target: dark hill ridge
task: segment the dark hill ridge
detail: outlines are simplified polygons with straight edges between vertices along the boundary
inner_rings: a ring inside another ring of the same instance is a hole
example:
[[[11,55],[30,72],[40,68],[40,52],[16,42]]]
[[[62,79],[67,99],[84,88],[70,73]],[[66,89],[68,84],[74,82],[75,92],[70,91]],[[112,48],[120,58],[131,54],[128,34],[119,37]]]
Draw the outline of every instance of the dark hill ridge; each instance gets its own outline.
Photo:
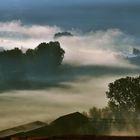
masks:
[[[35,122],[27,124],[17,127],[16,127],[2,131],[0,133],[0,138],[5,138],[13,136],[19,137],[17,136],[24,137],[41,137],[61,135],[76,134],[78,134],[78,130],[85,124],[89,122],[88,118],[82,114],[78,112],[74,112],[76,113],[70,113],[72,114],[65,115],[57,119],[48,125],[46,123],[40,122]]]
[[[88,118],[82,114],[78,112],[74,112],[76,113],[70,113],[72,114],[65,115],[61,117],[60,117],[51,123],[51,125],[57,125],[58,126],[63,124],[64,125],[73,125],[70,123],[73,123],[79,125],[82,123],[87,123],[88,122]]]
[[[47,124],[43,122],[39,121],[36,121],[34,122],[22,125],[12,128],[1,131],[0,132],[0,138],[2,138],[16,135],[29,132],[29,131],[33,131],[34,130],[42,127],[47,126]]]
[[[82,114],[78,112],[75,112],[58,118],[48,125],[45,123],[37,121],[32,123],[27,124],[2,131],[0,133],[0,139],[7,140],[50,140],[119,140],[131,140],[140,139],[140,137],[132,136],[109,136],[99,135],[96,133],[84,133],[86,132],[84,128],[86,128],[87,125],[89,125],[90,121],[87,117]],[[84,131],[80,131],[83,133],[80,133],[79,129],[84,129]],[[91,127],[90,129],[92,130],[93,128]],[[100,129],[98,126],[97,129]]]
[[[74,112],[76,113],[72,113],[61,117],[57,119],[50,124],[53,129],[55,132],[55,133],[59,135],[60,134],[73,134],[78,133],[78,130],[83,126],[89,122],[88,118],[80,113],[78,112]]]
[[[85,124],[89,122],[88,118],[86,117],[82,114],[78,112],[74,112],[76,113],[73,113],[66,115],[63,116],[58,118],[48,125],[43,127],[29,132],[24,134],[24,136],[33,136],[40,137],[48,135],[46,136],[52,136],[56,135],[54,136],[73,134],[78,134],[79,129],[85,125]]]

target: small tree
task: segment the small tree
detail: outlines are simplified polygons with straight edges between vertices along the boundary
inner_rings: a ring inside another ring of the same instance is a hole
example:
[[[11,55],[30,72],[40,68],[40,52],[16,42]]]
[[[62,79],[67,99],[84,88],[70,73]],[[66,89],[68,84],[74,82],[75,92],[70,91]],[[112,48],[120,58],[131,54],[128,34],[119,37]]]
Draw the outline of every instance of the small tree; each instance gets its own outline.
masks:
[[[109,91],[106,92],[106,94],[109,99],[109,106],[115,111],[132,112],[140,112],[140,76],[138,77],[128,77],[119,79],[114,82],[109,84]]]

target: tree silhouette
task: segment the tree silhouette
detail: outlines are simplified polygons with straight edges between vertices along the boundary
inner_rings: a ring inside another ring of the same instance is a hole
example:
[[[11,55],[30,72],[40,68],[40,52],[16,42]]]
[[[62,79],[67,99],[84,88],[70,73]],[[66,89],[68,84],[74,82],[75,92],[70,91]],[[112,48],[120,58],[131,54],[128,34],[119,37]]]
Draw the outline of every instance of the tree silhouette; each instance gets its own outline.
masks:
[[[42,65],[44,69],[49,70],[55,70],[62,62],[64,56],[64,52],[65,53],[63,49],[61,49],[60,44],[59,42],[52,42],[48,43],[42,43],[37,46],[34,51],[34,54],[36,62],[37,65],[40,66]]]
[[[48,43],[42,43],[38,45],[35,49],[28,49],[24,54],[20,49],[16,48],[12,50],[5,50],[2,52],[0,52],[0,78],[6,80],[20,80],[25,79],[26,75],[29,75],[34,74],[36,77],[36,75],[45,74],[49,74],[54,72],[58,70],[58,69],[61,64],[64,57],[64,51],[60,46],[59,42],[52,42]]]
[[[1,75],[3,79],[7,80],[10,79],[19,79],[23,77],[24,77],[24,69],[23,54],[21,50],[17,48],[16,48],[12,50],[6,50],[0,53],[0,62],[1,74],[3,75]]]
[[[138,77],[128,77],[119,79],[114,82],[109,84],[109,91],[106,92],[106,94],[109,99],[109,106],[115,111],[132,112],[140,112],[140,76]]]

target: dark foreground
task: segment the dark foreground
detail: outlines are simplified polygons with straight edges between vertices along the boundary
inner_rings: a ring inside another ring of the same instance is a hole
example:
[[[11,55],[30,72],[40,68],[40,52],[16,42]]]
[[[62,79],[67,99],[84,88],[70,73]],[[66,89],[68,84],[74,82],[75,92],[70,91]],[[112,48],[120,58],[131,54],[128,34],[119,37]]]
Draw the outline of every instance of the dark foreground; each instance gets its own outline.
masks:
[[[103,136],[87,135],[73,135],[69,136],[61,136],[45,137],[12,137],[8,139],[10,140],[140,140],[140,136]],[[5,140],[7,140],[6,138]]]

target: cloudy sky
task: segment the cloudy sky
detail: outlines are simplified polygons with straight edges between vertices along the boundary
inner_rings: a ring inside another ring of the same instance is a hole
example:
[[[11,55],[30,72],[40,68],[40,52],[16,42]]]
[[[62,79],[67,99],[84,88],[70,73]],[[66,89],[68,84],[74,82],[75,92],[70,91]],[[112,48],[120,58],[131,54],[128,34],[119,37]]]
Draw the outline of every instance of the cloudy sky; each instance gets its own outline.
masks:
[[[140,5],[140,1],[138,0],[132,0],[134,1],[128,0],[77,0],[73,1],[69,0],[40,0],[42,1],[36,0],[5,0],[0,2],[0,21],[4,21],[19,20],[23,23],[28,24],[38,24],[47,25],[45,24],[52,25],[56,25],[63,28],[68,29],[76,28],[84,31],[97,30],[104,30],[110,28],[118,28],[128,33],[134,34],[135,35],[140,33],[139,27],[138,29],[140,21],[139,17],[140,11],[139,7]]]
[[[37,78],[35,76],[34,80],[53,83],[56,83],[50,87],[40,88],[33,90],[26,89],[22,90],[13,89],[9,90],[0,90],[0,129],[2,129],[29,122],[39,120],[48,122],[58,117],[58,116],[76,111],[86,111],[93,106],[102,107],[107,106],[107,101],[105,93],[108,89],[108,84],[118,78],[128,76],[136,76],[140,73],[139,65],[132,64],[125,56],[131,54],[134,47],[139,49],[140,43],[140,27],[139,29],[140,21],[140,10],[139,8],[140,4],[139,0],[93,0],[77,0],[75,1],[65,0],[43,0],[4,0],[0,2],[0,47],[4,47],[6,49],[11,49],[15,47],[24,48],[35,48],[39,43],[43,42],[56,41],[53,37],[55,33],[66,31],[70,32],[75,36],[71,37],[63,37],[58,39],[62,48],[66,51],[60,74],[50,78],[45,77]]]

